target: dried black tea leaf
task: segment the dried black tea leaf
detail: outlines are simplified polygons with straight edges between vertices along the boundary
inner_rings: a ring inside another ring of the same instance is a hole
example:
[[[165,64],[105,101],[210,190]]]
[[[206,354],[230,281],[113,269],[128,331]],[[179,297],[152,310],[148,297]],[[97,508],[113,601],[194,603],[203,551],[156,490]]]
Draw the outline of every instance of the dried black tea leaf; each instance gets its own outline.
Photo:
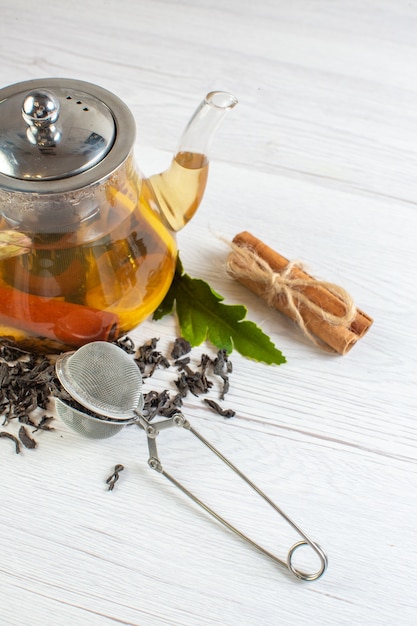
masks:
[[[20,454],[20,443],[18,439],[13,435],[10,433],[6,431],[1,431],[0,434],[0,438],[7,438],[13,441],[15,445],[15,448],[16,454]]]
[[[108,486],[108,490],[111,491],[114,489],[115,483],[119,480],[119,476],[120,472],[124,470],[124,466],[122,464],[119,464],[115,465],[113,473],[106,479],[106,483]]]
[[[213,410],[220,415],[227,418],[231,418],[231,417],[235,416],[235,411],[232,409],[223,409],[218,403],[211,399],[204,399],[204,402]]]
[[[19,423],[27,425],[32,427],[36,427],[36,423],[28,414],[24,413],[23,414],[19,414],[17,418],[19,422]]]
[[[25,426],[22,425],[19,430],[19,438],[22,443],[26,448],[31,449],[35,448],[37,446],[37,442],[30,436],[25,427]]]
[[[177,360],[191,351],[191,345],[188,341],[181,337],[175,339],[174,345],[171,353],[171,357],[175,360]]]
[[[191,358],[189,357],[184,357],[180,359],[178,359],[174,362],[177,367],[181,367],[182,366],[187,365],[191,362]]]
[[[36,426],[35,430],[31,432],[34,433],[40,430],[50,431],[55,429],[53,428],[55,427],[49,426],[50,422],[54,420],[54,416],[43,415],[39,422]]]
[[[221,395],[222,401],[229,390],[229,378],[228,374],[232,372],[232,364],[228,357],[226,350],[219,350],[213,364],[213,372],[217,375],[222,378],[223,382],[223,387]]]
[[[3,362],[1,363],[0,364],[0,387],[3,387],[3,385],[7,385],[9,383],[10,377],[9,368],[7,364],[8,363]]]

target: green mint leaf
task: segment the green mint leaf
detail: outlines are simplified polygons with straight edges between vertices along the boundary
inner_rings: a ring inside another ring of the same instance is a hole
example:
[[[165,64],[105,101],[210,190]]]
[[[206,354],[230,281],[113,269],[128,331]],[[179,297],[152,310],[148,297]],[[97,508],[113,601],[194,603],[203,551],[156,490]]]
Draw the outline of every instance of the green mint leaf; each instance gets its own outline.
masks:
[[[178,257],[177,269],[171,286],[164,300],[155,312],[153,318],[157,320],[173,312],[175,307],[181,334],[193,346],[199,345],[205,340],[209,340],[217,349],[225,349],[229,354],[235,348],[241,355],[259,362],[278,365],[286,362],[285,358],[268,337],[253,321],[245,320],[247,309],[242,305],[227,305],[223,303],[224,298],[210,287],[205,281],[191,277],[183,271],[181,263]]]

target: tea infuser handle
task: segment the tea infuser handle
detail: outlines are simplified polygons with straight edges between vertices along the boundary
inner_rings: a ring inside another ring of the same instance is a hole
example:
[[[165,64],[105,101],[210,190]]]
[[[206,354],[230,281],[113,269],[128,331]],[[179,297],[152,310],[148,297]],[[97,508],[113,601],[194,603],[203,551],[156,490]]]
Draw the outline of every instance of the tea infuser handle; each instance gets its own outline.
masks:
[[[290,572],[297,578],[301,580],[311,581],[319,578],[324,573],[327,568],[328,562],[327,556],[323,549],[315,542],[309,540],[301,540],[294,544],[290,549],[287,556],[287,561],[286,565]],[[299,570],[293,565],[292,560],[295,551],[302,546],[308,546],[312,548],[320,558],[321,566],[319,570],[311,574],[307,574]],[[301,534],[305,537],[304,533]]]
[[[277,564],[288,569],[290,573],[300,580],[310,581],[317,580],[326,570],[328,562],[326,554],[320,546],[309,538],[299,526],[294,522],[263,492],[228,459],[188,423],[182,414],[178,413],[168,420],[154,426],[143,419],[141,424],[145,429],[148,439],[149,456],[148,463],[151,468],[160,473],[192,500],[217,520],[242,539],[271,559]],[[166,428],[172,426],[182,427],[189,431],[207,447],[243,480],[277,512],[283,517],[302,538],[289,549],[286,561],[282,560],[246,535],[217,513],[197,497],[171,475],[164,470],[159,458],[155,439],[161,427]],[[293,563],[294,552],[302,546],[309,546],[318,556],[322,566],[314,573],[307,573],[297,569]]]

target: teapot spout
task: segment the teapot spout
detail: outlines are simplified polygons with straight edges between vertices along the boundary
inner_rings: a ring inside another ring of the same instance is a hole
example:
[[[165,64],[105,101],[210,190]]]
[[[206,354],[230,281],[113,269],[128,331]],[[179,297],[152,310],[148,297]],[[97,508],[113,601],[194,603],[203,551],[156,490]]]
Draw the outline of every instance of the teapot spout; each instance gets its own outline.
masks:
[[[177,231],[184,227],[193,216],[198,208],[204,193],[207,179],[209,162],[208,155],[212,139],[216,130],[226,115],[239,101],[230,93],[218,91],[213,91],[208,94],[199,106],[184,130],[176,153],[169,168],[164,172],[151,176],[146,182],[150,184],[149,192],[153,195],[158,211],[171,230]]]

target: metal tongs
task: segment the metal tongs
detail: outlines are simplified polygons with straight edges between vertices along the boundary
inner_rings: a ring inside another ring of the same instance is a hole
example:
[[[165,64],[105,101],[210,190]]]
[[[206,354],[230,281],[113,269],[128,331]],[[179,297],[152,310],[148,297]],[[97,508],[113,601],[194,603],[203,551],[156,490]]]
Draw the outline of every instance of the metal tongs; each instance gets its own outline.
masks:
[[[198,432],[190,424],[181,412],[176,412],[173,416],[152,424],[143,414],[142,378],[139,369],[131,358],[121,349],[115,345],[104,342],[93,342],[71,353],[64,354],[59,357],[56,364],[57,375],[64,389],[80,405],[80,409],[74,408],[60,399],[56,399],[57,413],[69,426],[82,435],[93,438],[102,438],[114,435],[127,425],[135,423],[144,429],[147,437],[149,453],[148,463],[151,468],[164,476],[187,496],[230,530],[279,565],[289,570],[297,579],[310,581],[319,579],[327,568],[327,556],[321,547],[309,538],[303,530],[290,518],[258,487],[228,459]],[[158,454],[156,439],[160,432],[172,427],[180,427],[190,432],[245,482],[283,518],[302,538],[289,548],[286,560],[281,559],[250,538],[204,503],[169,473],[164,470]],[[293,563],[294,552],[302,546],[308,546],[316,553],[320,561],[320,568],[311,574],[297,569]]]

